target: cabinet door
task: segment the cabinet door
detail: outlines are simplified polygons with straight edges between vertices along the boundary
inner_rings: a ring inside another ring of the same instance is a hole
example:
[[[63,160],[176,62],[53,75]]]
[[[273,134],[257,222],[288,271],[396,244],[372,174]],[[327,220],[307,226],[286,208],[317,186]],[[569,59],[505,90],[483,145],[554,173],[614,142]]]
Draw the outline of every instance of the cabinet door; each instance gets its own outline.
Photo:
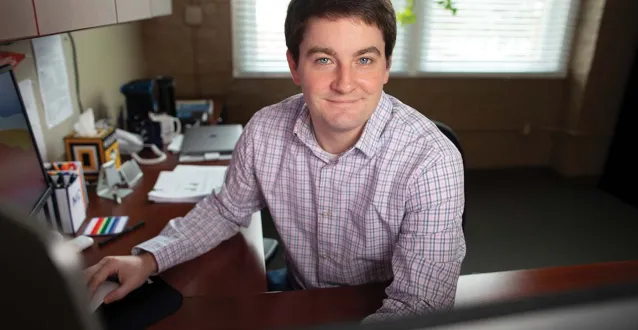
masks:
[[[114,0],[58,0],[54,1],[48,0],[34,0],[41,35],[46,35],[75,30],[112,24],[116,24],[115,7]]]
[[[116,4],[117,14],[118,23],[128,22],[150,18],[152,17],[151,9],[150,0],[115,0]]]
[[[151,0],[151,3],[152,17],[172,15],[172,0]]]
[[[6,40],[30,37],[37,36],[38,34],[33,3],[30,1],[0,0],[0,40]]]

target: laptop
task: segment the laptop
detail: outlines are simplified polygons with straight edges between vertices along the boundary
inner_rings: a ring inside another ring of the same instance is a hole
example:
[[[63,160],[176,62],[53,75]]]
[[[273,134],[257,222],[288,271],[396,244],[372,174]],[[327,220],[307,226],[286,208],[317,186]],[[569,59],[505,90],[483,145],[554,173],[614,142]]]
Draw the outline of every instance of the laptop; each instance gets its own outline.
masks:
[[[187,155],[198,156],[213,153],[218,153],[221,155],[231,155],[242,133],[243,129],[242,125],[238,124],[226,124],[222,125],[198,126],[189,128],[185,131],[181,151],[181,155]]]

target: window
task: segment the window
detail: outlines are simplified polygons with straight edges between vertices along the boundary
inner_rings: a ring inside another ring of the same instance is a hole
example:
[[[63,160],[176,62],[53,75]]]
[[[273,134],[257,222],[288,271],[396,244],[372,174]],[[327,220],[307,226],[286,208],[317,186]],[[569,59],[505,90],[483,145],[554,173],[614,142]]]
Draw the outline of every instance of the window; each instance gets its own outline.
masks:
[[[575,22],[577,0],[458,0],[454,2],[459,11],[455,15],[443,9],[435,0],[415,0],[416,23],[403,26],[399,23],[396,44],[393,55],[392,74],[403,76],[438,75],[538,75],[565,76],[571,38]],[[284,21],[289,0],[232,0],[234,74],[238,77],[266,77],[289,76],[285,53]],[[396,11],[402,11],[407,4],[407,0],[392,0]]]

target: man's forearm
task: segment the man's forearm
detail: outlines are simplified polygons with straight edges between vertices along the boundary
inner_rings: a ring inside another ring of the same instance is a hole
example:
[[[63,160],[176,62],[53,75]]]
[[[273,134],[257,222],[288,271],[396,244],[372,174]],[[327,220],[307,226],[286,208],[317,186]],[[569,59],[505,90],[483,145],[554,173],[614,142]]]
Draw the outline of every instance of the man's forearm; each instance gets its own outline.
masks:
[[[158,236],[137,246],[133,250],[134,255],[146,251],[151,252],[156,260],[156,272],[161,272],[175,265],[192,259],[208,251],[238,232],[240,226],[248,227],[251,214],[263,208],[263,200],[260,188],[254,174],[253,153],[253,141],[249,122],[238,142],[232,156],[221,191],[198,202],[195,206],[187,215],[171,220]]]
[[[145,271],[149,274],[153,274],[157,273],[158,269],[157,261],[156,260],[153,254],[148,252],[144,252],[139,255],[139,256],[143,261]]]
[[[133,254],[139,255],[145,252],[149,252],[153,254],[156,266],[155,274],[161,272],[175,265],[197,257],[213,248],[223,241],[231,237],[238,232],[240,223],[236,223],[228,219],[232,216],[223,214],[223,207],[219,196],[210,196],[197,204],[186,216],[174,219],[169,222],[158,236],[140,244],[133,249]]]

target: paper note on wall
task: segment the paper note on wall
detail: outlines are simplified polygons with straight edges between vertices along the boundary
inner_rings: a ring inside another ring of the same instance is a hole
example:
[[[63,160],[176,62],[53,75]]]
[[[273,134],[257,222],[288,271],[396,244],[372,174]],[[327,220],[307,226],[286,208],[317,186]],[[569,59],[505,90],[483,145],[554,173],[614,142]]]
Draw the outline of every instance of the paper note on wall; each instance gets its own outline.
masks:
[[[60,35],[54,35],[33,39],[32,42],[36,62],[39,81],[39,85],[43,104],[47,128],[52,128],[71,116],[73,110],[69,86],[69,82],[62,42]]]
[[[34,94],[32,81],[29,78],[20,82],[19,85],[20,92],[24,103],[31,128],[40,154],[43,161],[48,161],[47,152],[39,115]]]

